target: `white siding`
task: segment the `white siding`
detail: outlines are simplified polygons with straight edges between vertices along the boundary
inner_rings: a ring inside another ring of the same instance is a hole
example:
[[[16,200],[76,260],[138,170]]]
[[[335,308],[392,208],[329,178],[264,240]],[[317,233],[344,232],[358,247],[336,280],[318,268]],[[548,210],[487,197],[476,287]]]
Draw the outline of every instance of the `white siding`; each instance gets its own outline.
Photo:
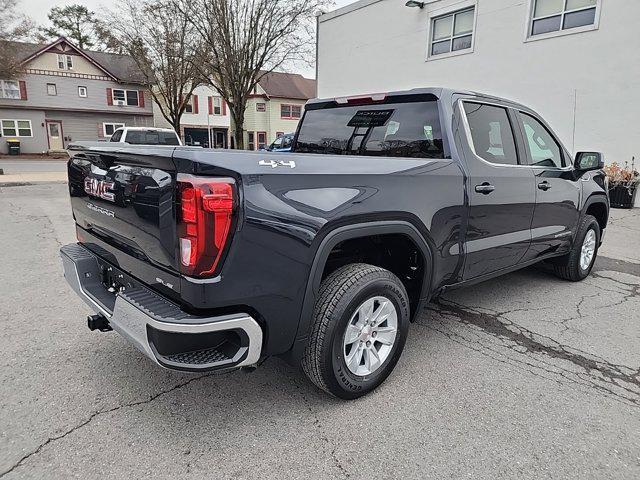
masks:
[[[403,0],[364,1],[320,17],[318,67],[318,91],[320,97],[395,90],[429,86],[442,86],[480,91],[516,100],[538,111],[552,126],[569,149],[574,151],[594,149],[603,151],[607,161],[623,163],[635,156],[640,161],[640,123],[638,117],[640,94],[636,79],[640,78],[640,35],[637,21],[640,17],[640,0],[602,0],[599,29],[525,42],[529,0],[440,0],[427,5],[422,9],[405,7]],[[429,18],[469,5],[476,5],[475,47],[472,53],[452,57],[426,60]]]

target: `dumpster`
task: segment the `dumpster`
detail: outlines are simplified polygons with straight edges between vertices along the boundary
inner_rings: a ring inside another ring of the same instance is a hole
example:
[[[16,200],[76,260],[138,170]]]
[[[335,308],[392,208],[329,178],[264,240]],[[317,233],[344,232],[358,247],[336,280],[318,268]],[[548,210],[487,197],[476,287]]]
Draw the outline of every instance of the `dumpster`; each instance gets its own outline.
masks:
[[[20,141],[17,139],[7,139],[6,141],[8,149],[8,154],[11,155],[19,155],[20,153]]]

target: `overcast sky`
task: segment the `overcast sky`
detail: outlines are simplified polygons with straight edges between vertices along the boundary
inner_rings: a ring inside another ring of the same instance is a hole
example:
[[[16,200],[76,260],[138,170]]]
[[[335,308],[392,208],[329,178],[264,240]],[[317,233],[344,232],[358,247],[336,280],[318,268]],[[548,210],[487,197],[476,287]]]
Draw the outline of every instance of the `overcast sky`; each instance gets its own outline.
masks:
[[[102,12],[106,9],[111,9],[117,5],[118,0],[18,0],[18,8],[21,12],[30,17],[39,24],[45,24],[48,22],[47,15],[51,8],[55,6],[62,6],[70,4],[84,4],[88,9],[98,13]],[[286,70],[292,73],[299,73],[308,78],[315,78],[315,70],[306,66],[292,67]],[[334,6],[327,9],[330,11],[353,2],[357,0],[334,0]]]
[[[91,10],[98,12],[105,8],[109,9],[117,4],[117,0],[29,0],[19,0],[19,9],[39,23],[45,23],[47,20],[47,14],[52,7],[57,6],[61,6],[69,4],[82,4],[86,6]],[[356,0],[334,0],[335,6],[331,10],[354,2]]]

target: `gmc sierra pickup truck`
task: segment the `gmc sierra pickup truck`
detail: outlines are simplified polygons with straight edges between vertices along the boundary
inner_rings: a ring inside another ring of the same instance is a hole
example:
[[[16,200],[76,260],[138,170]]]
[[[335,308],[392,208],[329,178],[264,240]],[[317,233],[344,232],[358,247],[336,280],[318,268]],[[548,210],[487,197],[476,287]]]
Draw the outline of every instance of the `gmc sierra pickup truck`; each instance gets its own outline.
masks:
[[[345,400],[362,396],[382,383],[399,360],[411,323],[429,300],[451,288],[468,285],[542,261],[550,263],[561,278],[579,282],[590,273],[607,224],[609,207],[601,153],[584,151],[573,158],[547,124],[531,109],[510,101],[474,93],[442,89],[416,89],[411,91],[309,101],[289,153],[206,150],[201,148],[82,144],[69,147],[69,186],[78,242],[61,248],[65,279],[94,312],[87,320],[90,330],[116,330],[157,364],[167,368],[193,372],[256,366],[269,356],[279,356],[300,367],[318,387]]]

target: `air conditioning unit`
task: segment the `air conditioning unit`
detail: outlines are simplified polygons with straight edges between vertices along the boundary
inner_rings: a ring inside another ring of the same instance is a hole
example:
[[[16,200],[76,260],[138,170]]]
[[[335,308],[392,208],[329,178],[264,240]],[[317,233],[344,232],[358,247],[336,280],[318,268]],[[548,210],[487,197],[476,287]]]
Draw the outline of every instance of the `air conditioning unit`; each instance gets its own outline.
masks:
[[[123,100],[116,100],[115,103],[115,105],[122,106],[126,105],[126,102]]]

